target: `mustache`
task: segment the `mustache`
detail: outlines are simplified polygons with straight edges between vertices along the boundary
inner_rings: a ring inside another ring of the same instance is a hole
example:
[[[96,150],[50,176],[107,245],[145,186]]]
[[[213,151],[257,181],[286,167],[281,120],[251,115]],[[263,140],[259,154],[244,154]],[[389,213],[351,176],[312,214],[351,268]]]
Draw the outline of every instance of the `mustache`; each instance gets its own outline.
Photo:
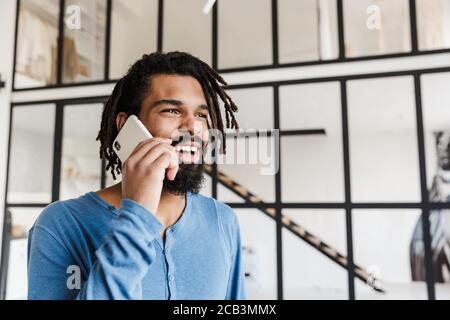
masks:
[[[188,134],[184,134],[176,137],[171,137],[172,141],[171,145],[174,146],[175,146],[182,143],[192,142],[196,145],[204,147],[204,143],[201,137],[194,135]]]

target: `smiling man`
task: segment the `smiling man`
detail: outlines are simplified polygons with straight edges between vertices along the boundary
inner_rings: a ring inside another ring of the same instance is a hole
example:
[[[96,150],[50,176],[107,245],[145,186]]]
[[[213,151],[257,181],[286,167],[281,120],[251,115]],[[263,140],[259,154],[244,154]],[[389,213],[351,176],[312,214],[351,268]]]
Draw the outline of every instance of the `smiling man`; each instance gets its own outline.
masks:
[[[107,168],[113,176],[122,174],[122,181],[108,188],[89,192],[75,199],[56,202],[46,207],[30,231],[29,240],[28,293],[29,299],[246,299],[241,256],[240,230],[236,214],[230,207],[214,199],[197,194],[203,181],[202,149],[208,144],[208,128],[224,130],[218,97],[222,101],[228,128],[238,128],[233,112],[238,109],[220,85],[227,85],[216,72],[202,61],[186,53],[172,52],[146,55],[132,66],[128,72],[116,85],[104,109],[98,139],[101,143],[100,157],[106,160]],[[137,115],[154,138],[141,142],[126,161],[122,164],[112,149],[113,142],[129,115]]]

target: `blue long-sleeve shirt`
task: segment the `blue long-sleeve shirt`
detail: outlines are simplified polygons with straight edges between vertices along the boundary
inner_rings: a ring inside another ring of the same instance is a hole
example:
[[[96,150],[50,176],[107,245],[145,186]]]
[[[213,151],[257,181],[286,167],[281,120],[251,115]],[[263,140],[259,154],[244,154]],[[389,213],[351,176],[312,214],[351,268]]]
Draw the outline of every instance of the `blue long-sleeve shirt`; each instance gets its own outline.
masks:
[[[176,223],[167,229],[165,241],[160,234],[163,227],[154,215],[138,203],[130,199],[122,199],[120,208],[112,207],[94,192],[89,192],[75,199],[54,202],[45,208],[30,231],[28,250],[28,299],[35,299],[221,299],[245,299],[246,295],[241,257],[240,229],[236,214],[230,207],[214,199],[193,193],[187,193],[184,212]]]

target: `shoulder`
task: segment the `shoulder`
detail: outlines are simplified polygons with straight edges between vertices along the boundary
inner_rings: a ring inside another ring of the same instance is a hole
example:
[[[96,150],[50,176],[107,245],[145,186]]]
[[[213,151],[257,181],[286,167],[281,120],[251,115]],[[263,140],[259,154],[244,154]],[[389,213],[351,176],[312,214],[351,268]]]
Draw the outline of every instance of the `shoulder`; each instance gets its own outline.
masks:
[[[56,201],[46,206],[42,211],[36,221],[35,226],[43,227],[44,228],[52,226],[54,224],[64,220],[64,216],[66,216],[69,211],[67,204],[68,200],[62,201]]]
[[[84,220],[88,220],[89,212],[92,211],[92,203],[88,203],[87,194],[85,194],[77,198],[65,200],[58,200],[46,206],[42,211],[34,224],[33,229],[39,228],[45,230],[53,235],[58,237],[66,235],[78,227]]]
[[[202,211],[208,214],[212,211],[216,213],[217,219],[220,227],[224,233],[227,238],[231,239],[238,230],[239,226],[238,217],[235,211],[228,205],[222,202],[211,197],[199,194],[193,194],[194,199],[195,198],[196,202],[203,206]]]

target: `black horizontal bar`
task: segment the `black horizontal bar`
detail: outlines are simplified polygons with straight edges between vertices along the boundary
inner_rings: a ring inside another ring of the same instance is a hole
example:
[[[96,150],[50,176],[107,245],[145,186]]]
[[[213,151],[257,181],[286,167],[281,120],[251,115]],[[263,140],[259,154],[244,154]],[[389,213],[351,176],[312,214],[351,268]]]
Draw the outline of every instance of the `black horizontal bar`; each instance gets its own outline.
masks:
[[[82,86],[101,85],[108,84],[112,84],[116,83],[119,79],[115,79],[113,80],[104,80],[92,81],[88,81],[73,83],[63,83],[59,85],[52,85],[37,87],[17,88],[12,91],[14,92],[21,92],[26,91],[54,89],[65,88],[77,87]]]
[[[30,208],[37,207],[42,208],[47,206],[51,203],[15,203],[9,204],[11,203],[6,203],[5,207],[10,208]]]
[[[348,209],[418,209],[442,209],[446,208],[450,209],[450,203],[379,203],[307,203],[284,202],[280,204],[282,209]],[[233,208],[254,208],[261,209],[274,208],[278,205],[273,202],[255,203],[245,202],[239,203],[233,202],[229,202],[226,204]]]
[[[270,86],[276,84],[283,85],[307,83],[325,82],[347,80],[354,80],[372,78],[389,77],[418,74],[423,74],[445,72],[450,72],[450,67],[440,67],[438,68],[430,68],[404,71],[392,72],[360,74],[330,77],[321,77],[297,80],[273,81],[247,84],[231,85],[227,86],[227,89],[231,89],[248,88]],[[66,84],[43,86],[45,87],[38,87],[14,89],[12,90],[15,92],[61,88],[66,88],[91,85],[98,85],[115,83],[119,79],[112,79],[114,80],[100,81],[95,81]],[[427,54],[446,53],[450,53],[450,49],[444,49],[442,50],[436,50],[423,53],[404,55],[405,54],[395,55],[389,55],[365,58],[355,58],[340,60],[332,60],[324,62],[315,63],[316,64],[350,62],[383,58],[385,59],[389,58],[408,57]],[[240,72],[256,70],[261,70],[280,69],[285,67],[289,67],[305,65],[314,65],[314,63],[307,63],[309,64],[289,64],[277,66],[264,66],[256,68],[247,68],[237,69],[232,72]]]
[[[33,101],[19,102],[12,102],[11,105],[13,107],[17,107],[30,105],[41,104],[55,104],[59,103],[68,104],[79,104],[100,103],[104,103],[108,97],[109,96],[93,96],[95,97],[75,98],[66,98],[60,99],[42,100]]]
[[[254,66],[242,67],[219,69],[218,70],[221,74],[240,72],[252,71],[267,70],[283,68],[307,66],[322,65],[337,63],[354,62],[371,60],[375,60],[395,58],[399,58],[412,57],[435,54],[444,53],[450,53],[450,48],[440,49],[435,50],[421,51],[413,53],[411,52],[401,53],[387,54],[364,56],[360,57],[342,58],[326,60],[306,61],[302,62],[286,63],[280,63],[277,65],[274,64]]]
[[[348,206],[351,209],[450,209],[450,203],[372,203],[351,203],[348,205],[345,203],[303,203],[285,202],[280,204],[283,209],[293,209],[297,208],[302,209],[346,209]],[[254,203],[246,202],[227,202],[227,205],[233,208],[255,208],[257,209],[262,208],[266,209],[269,208],[274,208],[278,205],[274,202]],[[51,203],[6,203],[6,207],[16,208],[45,207]]]
[[[260,130],[248,131],[242,130],[235,132],[230,132],[226,133],[226,138],[230,138],[237,137],[235,138],[255,137],[259,137],[263,132],[266,136],[271,137],[274,129],[268,129],[266,130]],[[297,130],[279,130],[280,136],[285,136],[306,135],[326,135],[326,129],[299,129]]]
[[[287,136],[306,135],[326,135],[326,130],[324,129],[301,129],[297,130],[284,130],[280,131],[280,135],[283,136]]]
[[[385,72],[377,73],[369,73],[349,75],[326,77],[309,78],[293,80],[271,81],[252,83],[234,85],[230,85],[225,88],[229,90],[253,88],[274,86],[276,85],[280,86],[300,84],[306,84],[328,82],[335,82],[351,80],[358,80],[380,78],[384,78],[404,76],[409,76],[429,74],[450,72],[450,67],[441,67],[437,68],[432,68],[412,70],[398,71]]]

